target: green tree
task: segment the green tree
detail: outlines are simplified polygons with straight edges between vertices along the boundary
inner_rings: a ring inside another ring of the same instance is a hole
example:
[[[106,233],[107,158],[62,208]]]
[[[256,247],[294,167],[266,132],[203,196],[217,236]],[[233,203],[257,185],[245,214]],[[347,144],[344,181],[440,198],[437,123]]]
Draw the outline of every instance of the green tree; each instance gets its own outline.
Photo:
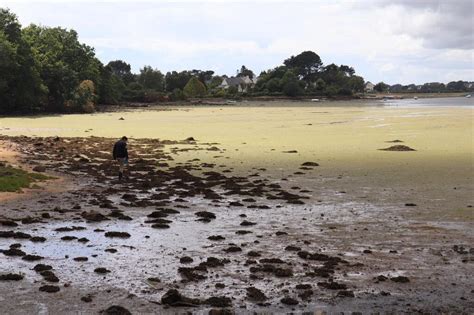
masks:
[[[161,92],[162,91],[164,91],[164,83],[165,83],[163,74],[158,70],[154,69],[150,66],[144,66],[144,68],[140,70],[140,73],[138,77],[138,81],[145,89],[149,89]]]
[[[289,68],[294,69],[295,73],[308,83],[315,80],[317,73],[321,70],[322,64],[321,58],[315,53],[311,51],[305,51],[296,56],[292,56],[284,61],[284,65]]]
[[[21,26],[18,22],[16,15],[5,9],[0,9],[0,95],[0,112],[23,111],[28,111],[39,107],[44,99],[47,91],[41,80],[38,70],[38,65],[34,57],[31,47],[22,35]]]
[[[321,92],[323,92],[325,90],[326,86],[326,82],[321,78],[319,78],[315,83],[315,87],[316,91]]]
[[[90,80],[97,86],[100,79],[100,71],[101,63],[95,56],[93,48],[79,42],[77,32],[58,27],[52,28],[39,26],[32,24],[23,30],[23,35],[32,48],[35,54],[35,59],[38,60],[41,78],[48,89],[48,110],[57,111],[61,111],[64,107],[67,101],[73,99],[76,89],[80,82],[86,80]]]
[[[183,92],[186,97],[201,97],[205,96],[206,92],[206,88],[204,84],[197,78],[196,77],[192,77],[188,82],[184,88]]]
[[[355,76],[351,76],[348,80],[346,86],[352,93],[360,92],[364,92],[364,87],[365,87],[364,83],[364,79],[362,77],[353,75]]]
[[[388,91],[389,87],[389,85],[388,85],[383,82],[381,82],[377,83],[374,87],[374,90],[378,92],[384,92]]]
[[[131,71],[131,65],[121,60],[116,60],[114,61],[110,61],[107,65],[106,67],[110,70],[110,72],[122,80],[125,85],[129,84],[135,80],[134,76]]]
[[[280,82],[282,89],[283,93],[287,96],[294,97],[300,95],[303,91],[303,89],[301,85],[302,82],[299,81],[296,75],[293,71],[289,70],[288,70],[282,78]]]
[[[98,87],[98,100],[100,104],[118,104],[122,99],[124,91],[126,87],[122,79],[114,73],[109,66],[101,67],[100,74],[100,81]]]
[[[253,77],[255,76],[253,71],[245,67],[247,66],[243,65],[242,64],[240,71],[237,71],[237,77],[243,77],[247,76],[251,79],[255,78]]]
[[[167,72],[165,77],[165,81],[166,91],[171,92],[177,89],[183,90],[185,86],[192,76],[192,74],[188,71],[176,72],[178,71],[174,71],[170,72]]]

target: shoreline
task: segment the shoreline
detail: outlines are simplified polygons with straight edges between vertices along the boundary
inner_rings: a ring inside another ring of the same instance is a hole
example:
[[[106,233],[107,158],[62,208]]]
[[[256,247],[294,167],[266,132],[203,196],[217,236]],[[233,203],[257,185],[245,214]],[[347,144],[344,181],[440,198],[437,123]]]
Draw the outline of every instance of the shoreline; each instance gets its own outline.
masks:
[[[177,107],[177,108],[213,106],[218,107],[242,107],[259,106],[273,104],[280,102],[288,102],[292,104],[301,104],[317,106],[327,106],[331,107],[331,104],[336,104],[340,102],[349,102],[346,106],[356,104],[355,106],[384,106],[384,100],[398,101],[403,100],[412,100],[413,96],[417,96],[420,100],[429,99],[463,98],[466,93],[426,93],[426,95],[405,93],[380,93],[372,95],[366,95],[358,97],[341,97],[329,98],[321,97],[319,101],[313,102],[311,97],[298,98],[280,97],[244,97],[236,100],[232,98],[208,98],[194,99],[179,101],[172,101],[152,103],[140,103],[128,102],[116,105],[104,104],[97,105],[97,109],[95,113],[116,112],[124,111],[132,109],[157,109],[171,107]],[[31,112],[27,113],[13,113],[6,115],[0,115],[0,118],[17,117],[34,117],[63,115],[75,115],[79,114],[86,115],[90,115],[90,113],[69,112]],[[366,102],[380,102],[376,105],[372,104],[360,104]]]

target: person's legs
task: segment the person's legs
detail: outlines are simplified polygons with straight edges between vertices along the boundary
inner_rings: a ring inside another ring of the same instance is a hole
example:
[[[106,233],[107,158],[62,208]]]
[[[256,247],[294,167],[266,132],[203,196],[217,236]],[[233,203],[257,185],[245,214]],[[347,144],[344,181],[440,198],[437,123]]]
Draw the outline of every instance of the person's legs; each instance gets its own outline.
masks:
[[[117,158],[117,160],[119,164],[119,180],[122,180],[123,176],[125,161],[125,159],[123,158]]]

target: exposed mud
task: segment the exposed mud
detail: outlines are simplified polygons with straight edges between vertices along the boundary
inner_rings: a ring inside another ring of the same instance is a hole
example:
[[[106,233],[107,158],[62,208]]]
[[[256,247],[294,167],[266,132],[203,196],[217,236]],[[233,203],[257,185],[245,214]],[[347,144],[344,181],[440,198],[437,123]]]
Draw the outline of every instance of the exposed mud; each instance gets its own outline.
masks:
[[[4,313],[63,313],[73,307],[78,310],[107,314],[196,312],[204,314],[232,309],[235,313],[266,312],[270,313],[318,311],[430,312],[451,312],[468,313],[472,311],[472,280],[467,276],[473,272],[474,237],[467,224],[432,224],[405,218],[407,212],[419,208],[413,203],[380,206],[347,197],[336,204],[321,201],[322,196],[312,193],[315,180],[307,175],[324,166],[303,160],[299,165],[306,173],[290,169],[275,174],[264,169],[254,170],[247,175],[238,174],[222,163],[206,163],[196,158],[183,163],[174,161],[177,154],[192,151],[218,151],[225,155],[225,149],[215,143],[199,143],[190,138],[180,141],[162,141],[155,139],[132,139],[131,164],[126,181],[116,179],[117,166],[110,160],[110,149],[114,140],[105,138],[55,138],[2,137],[17,144],[27,163],[41,167],[46,172],[68,177],[77,187],[66,192],[0,205],[0,246],[2,263],[0,268],[0,310]],[[327,190],[325,194],[339,196],[345,192]],[[58,296],[51,300],[43,295]]]

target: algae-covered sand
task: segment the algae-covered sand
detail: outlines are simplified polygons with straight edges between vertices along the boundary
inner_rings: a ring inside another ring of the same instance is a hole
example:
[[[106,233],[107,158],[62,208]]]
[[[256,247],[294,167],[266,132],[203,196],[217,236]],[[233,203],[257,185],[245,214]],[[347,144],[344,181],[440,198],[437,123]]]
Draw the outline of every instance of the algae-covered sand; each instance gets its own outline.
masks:
[[[25,118],[0,118],[0,133],[8,135],[85,137],[97,136],[118,138],[123,135],[135,138],[184,139],[191,136],[202,142],[216,142],[227,151],[225,155],[232,158],[227,162],[238,169],[247,169],[253,167],[268,167],[276,171],[294,166],[306,161],[316,161],[325,166],[320,169],[321,174],[335,176],[342,174],[353,179],[346,189],[357,190],[360,184],[351,186],[356,179],[368,184],[363,186],[383,187],[390,189],[411,187],[432,197],[436,194],[441,203],[448,198],[450,202],[460,201],[457,197],[450,198],[456,185],[461,190],[472,189],[473,157],[473,107],[407,107],[353,106],[349,101],[335,106],[300,106],[296,103],[277,103],[271,106],[256,103],[252,106],[230,107],[167,107],[156,110],[136,110],[124,112]],[[416,152],[386,152],[378,150],[391,146],[393,140],[402,140],[404,145],[414,148]],[[183,160],[195,157],[202,158],[202,152],[179,153]],[[210,159],[217,154],[206,152],[206,156]],[[298,151],[295,153],[283,153],[286,151]],[[129,147],[133,151],[133,141]]]

